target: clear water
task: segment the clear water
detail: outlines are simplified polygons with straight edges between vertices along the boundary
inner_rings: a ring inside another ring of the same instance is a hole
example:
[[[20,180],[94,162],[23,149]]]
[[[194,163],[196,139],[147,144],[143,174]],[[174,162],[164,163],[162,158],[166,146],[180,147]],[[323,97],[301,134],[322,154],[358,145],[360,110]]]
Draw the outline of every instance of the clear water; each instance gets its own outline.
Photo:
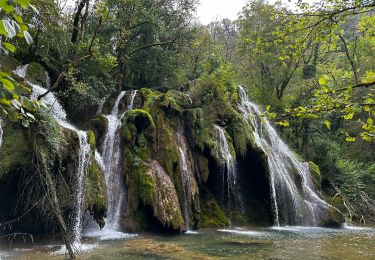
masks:
[[[318,196],[314,189],[310,176],[310,172],[308,163],[300,161],[282,140],[266,118],[261,118],[262,113],[257,105],[249,101],[246,93],[240,85],[239,90],[239,97],[240,99],[239,110],[252,126],[256,145],[267,155],[269,171],[271,198],[273,206],[274,218],[274,224],[278,226],[287,224],[298,225],[319,225],[319,219],[325,211],[330,206]]]
[[[205,259],[306,259],[375,259],[375,230],[371,228],[358,228],[348,227],[341,229],[329,229],[313,227],[289,227],[262,228],[238,228],[219,230],[204,230],[193,233],[177,235],[165,235],[165,236],[146,234],[135,237],[118,240],[100,241],[87,241],[86,247],[82,249],[80,257],[84,259]],[[50,255],[59,250],[52,245],[31,245],[27,243],[10,246],[5,246],[0,251],[4,259],[62,259],[63,255]],[[88,247],[88,251],[83,250]]]

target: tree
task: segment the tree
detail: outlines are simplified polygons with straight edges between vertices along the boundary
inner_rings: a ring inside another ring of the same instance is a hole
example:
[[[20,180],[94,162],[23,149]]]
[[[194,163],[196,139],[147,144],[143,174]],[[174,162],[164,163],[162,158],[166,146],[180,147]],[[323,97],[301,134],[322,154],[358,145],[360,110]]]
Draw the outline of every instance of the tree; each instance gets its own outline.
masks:
[[[375,5],[373,1],[332,1],[328,0],[309,4],[299,1],[298,5],[300,12],[296,13],[281,7],[276,7],[259,2],[250,2],[239,21],[241,30],[241,44],[240,49],[252,66],[260,68],[253,78],[261,78],[262,85],[276,88],[276,95],[280,99],[286,96],[287,101],[281,104],[288,107],[279,114],[280,119],[279,124],[289,125],[287,121],[292,118],[309,119],[322,119],[327,128],[331,127],[330,117],[334,116],[343,119],[343,131],[347,141],[353,141],[357,138],[346,127],[346,122],[352,121],[362,131],[357,133],[365,140],[371,141],[375,139],[373,122],[374,112],[373,87],[375,83],[373,62],[375,57],[373,52],[374,36],[374,11]]]
[[[23,84],[19,83],[12,77],[10,73],[5,71],[1,66],[0,68],[0,117],[9,119],[13,121],[20,121],[24,126],[28,126],[30,121],[36,120],[32,114],[34,112],[38,109],[41,104],[40,102],[34,102],[25,96],[30,93],[30,89]],[[28,44],[32,44],[32,39],[28,31],[28,24],[23,20],[22,13],[29,8],[32,8],[34,12],[38,11],[26,0],[16,0],[14,1],[4,1],[0,2],[0,51],[7,55],[16,51],[15,38],[24,38]]]

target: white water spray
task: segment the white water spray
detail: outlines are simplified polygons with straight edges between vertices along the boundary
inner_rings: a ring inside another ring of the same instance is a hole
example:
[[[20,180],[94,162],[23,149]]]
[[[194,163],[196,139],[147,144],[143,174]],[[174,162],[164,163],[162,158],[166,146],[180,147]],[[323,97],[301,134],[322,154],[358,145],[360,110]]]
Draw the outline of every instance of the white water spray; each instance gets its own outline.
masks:
[[[119,115],[119,105],[122,99],[128,94],[125,90],[118,95],[110,115],[106,116],[108,120],[108,126],[107,133],[104,140],[103,147],[103,153],[102,155],[105,168],[105,177],[107,186],[108,202],[108,209],[105,229],[115,231],[120,228],[120,220],[123,202],[125,197],[125,189],[122,178],[121,164],[122,160],[121,151],[121,139],[120,134],[121,124],[121,120],[124,114]],[[127,107],[127,110],[132,110],[134,101],[137,91],[131,91],[130,101]]]
[[[274,217],[274,224],[278,226],[283,224],[300,225],[316,225],[320,214],[329,206],[324,200],[320,199],[314,190],[312,182],[310,178],[310,171],[307,162],[300,162],[293,153],[278,135],[276,131],[266,119],[261,120],[261,111],[254,103],[250,102],[244,89],[240,86],[239,91],[240,102],[239,107],[240,112],[245,116],[252,126],[256,145],[267,155],[272,206]]]
[[[226,137],[225,132],[221,127],[215,125],[217,145],[217,156],[223,164],[224,170],[222,173],[221,178],[222,189],[224,197],[226,192],[228,210],[232,210],[234,209],[238,210],[242,210],[242,199],[241,194],[239,191],[239,186],[237,172],[235,163],[235,159],[232,155],[230,151],[229,145]]]
[[[80,149],[79,154],[79,164],[76,172],[77,180],[77,189],[76,198],[77,200],[75,222],[73,229],[74,235],[74,243],[80,244],[81,240],[82,232],[82,228],[83,214],[82,210],[84,206],[84,196],[85,184],[86,168],[89,157],[90,151],[90,146],[88,142],[87,132],[76,130],[79,138],[79,145]]]
[[[189,203],[188,193],[187,191],[189,187],[190,179],[189,181],[188,168],[185,154],[181,147],[179,147],[180,161],[182,168],[183,185],[184,201],[184,217],[186,229],[189,230],[191,229],[191,221],[190,219],[191,211]]]

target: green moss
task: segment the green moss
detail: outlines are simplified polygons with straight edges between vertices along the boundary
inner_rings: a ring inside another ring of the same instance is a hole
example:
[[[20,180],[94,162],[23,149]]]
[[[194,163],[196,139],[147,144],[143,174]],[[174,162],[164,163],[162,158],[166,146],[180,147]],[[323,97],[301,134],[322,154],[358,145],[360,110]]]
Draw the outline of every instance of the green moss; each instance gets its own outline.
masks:
[[[239,157],[243,157],[246,155],[247,149],[249,145],[254,146],[254,139],[251,128],[247,121],[239,114],[235,111],[233,110],[228,116],[228,123],[225,127],[228,133],[231,137],[233,141],[233,145],[236,151],[236,153]]]
[[[0,149],[0,180],[10,171],[16,168],[21,168],[26,166],[30,164],[30,156],[32,152],[32,149],[28,141],[26,130],[19,125],[14,123],[4,123],[3,128],[3,141],[2,145]]]
[[[135,109],[127,112],[126,111],[125,117],[125,121],[128,123],[133,123],[139,132],[141,132],[149,127],[154,128],[155,126],[154,122],[151,115],[145,110],[139,109]]]
[[[98,147],[101,145],[104,140],[105,135],[108,128],[108,119],[103,115],[99,115],[94,118],[90,120],[89,124],[89,128],[93,131],[95,135],[96,147]]]
[[[227,227],[230,225],[230,221],[228,217],[227,217],[217,201],[213,195],[206,188],[202,188],[200,192],[201,196],[200,197],[201,215],[200,228],[220,228]]]
[[[87,133],[89,145],[90,145],[91,150],[95,150],[96,146],[96,142],[95,133],[93,131],[89,130]]]
[[[108,199],[107,195],[105,182],[103,174],[100,169],[95,159],[91,156],[90,164],[89,164],[87,180],[86,189],[86,208],[101,227],[105,226],[104,225],[104,218],[106,214],[108,206]]]
[[[316,188],[320,188],[322,180],[320,171],[319,166],[314,163],[315,162],[310,161],[308,162],[311,174],[312,180]]]
[[[26,79],[27,80],[34,83],[39,84],[43,86],[46,86],[47,82],[47,77],[46,70],[39,64],[35,62],[31,62],[28,67],[27,73],[25,77]]]

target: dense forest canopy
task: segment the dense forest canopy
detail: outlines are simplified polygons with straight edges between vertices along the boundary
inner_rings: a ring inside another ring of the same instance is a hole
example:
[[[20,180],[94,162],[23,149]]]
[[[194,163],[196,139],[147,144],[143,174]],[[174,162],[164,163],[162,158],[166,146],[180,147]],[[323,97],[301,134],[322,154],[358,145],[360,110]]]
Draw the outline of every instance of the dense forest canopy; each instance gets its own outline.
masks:
[[[147,88],[164,93],[171,90],[181,91],[194,97],[194,104],[203,105],[218,95],[226,102],[238,102],[237,85],[243,85],[252,100],[264,107],[263,116],[272,120],[288,144],[307,161],[311,161],[319,166],[323,181],[322,188],[330,197],[329,203],[334,203],[338,200],[344,205],[341,209],[350,221],[363,222],[374,222],[375,206],[375,2],[371,0],[342,0],[298,1],[294,9],[278,1],[271,3],[265,0],[249,0],[240,12],[237,20],[222,19],[205,26],[193,18],[198,2],[194,0],[76,0],[73,8],[67,8],[65,0],[6,0],[0,2],[0,119],[30,127],[45,119],[42,115],[47,109],[42,100],[50,92],[55,93],[61,101],[71,121],[77,126],[88,127],[90,119],[95,115],[100,102],[120,91]],[[30,95],[31,87],[12,72],[16,65],[32,64],[43,67],[49,74],[49,82],[41,80],[48,91],[31,100]],[[41,150],[38,159],[42,161],[53,155]],[[220,86],[214,90],[211,85]],[[51,141],[51,147],[57,144]],[[57,191],[48,190],[52,194]]]

